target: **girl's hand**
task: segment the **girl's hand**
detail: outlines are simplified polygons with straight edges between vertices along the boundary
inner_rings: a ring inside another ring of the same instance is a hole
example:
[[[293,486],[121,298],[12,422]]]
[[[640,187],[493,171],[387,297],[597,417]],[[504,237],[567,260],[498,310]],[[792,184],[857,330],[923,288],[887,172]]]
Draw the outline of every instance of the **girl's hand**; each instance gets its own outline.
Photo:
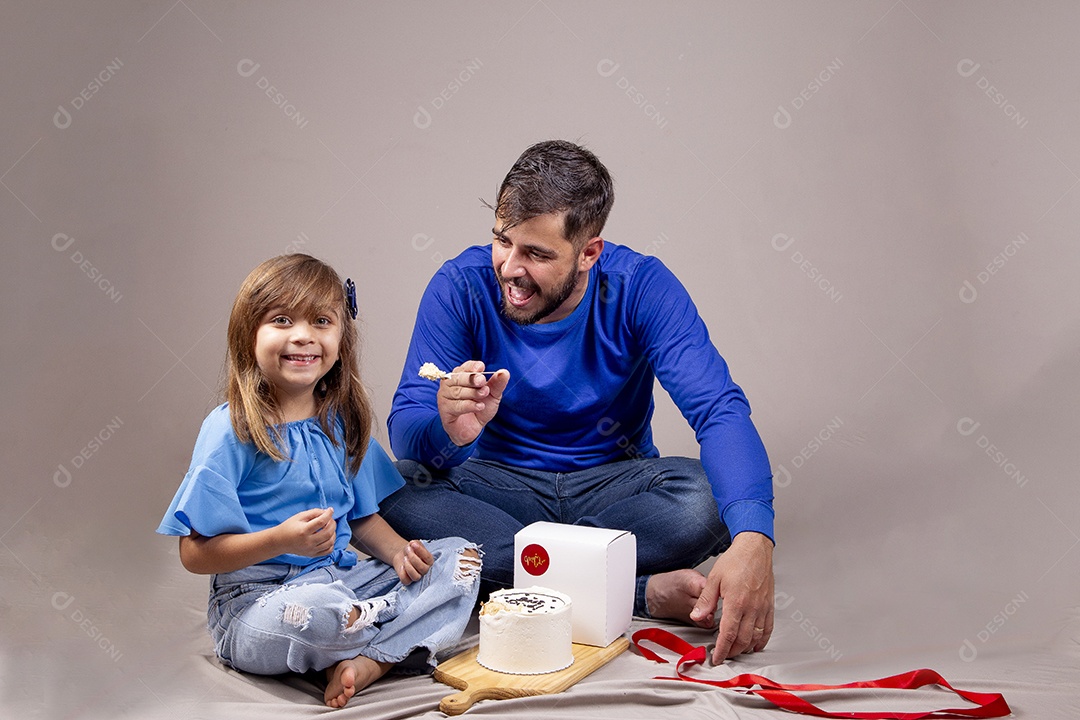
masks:
[[[282,552],[309,557],[317,557],[328,555],[334,548],[336,541],[336,522],[333,516],[333,508],[315,508],[300,512],[277,526],[282,544]]]
[[[420,540],[412,540],[405,544],[393,557],[393,566],[403,584],[407,585],[421,578],[431,568],[434,559],[431,553]]]

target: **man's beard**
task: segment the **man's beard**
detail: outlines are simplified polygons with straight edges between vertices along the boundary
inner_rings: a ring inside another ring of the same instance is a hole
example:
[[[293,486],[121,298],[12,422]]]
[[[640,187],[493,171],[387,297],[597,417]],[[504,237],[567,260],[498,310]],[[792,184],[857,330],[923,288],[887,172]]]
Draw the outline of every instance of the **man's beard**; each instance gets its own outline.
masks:
[[[500,286],[501,313],[507,318],[520,325],[528,325],[536,323],[553,313],[568,299],[575,290],[578,278],[577,268],[572,268],[562,283],[554,288],[549,296],[542,292],[535,283],[525,278],[518,278],[512,284],[504,278],[500,270],[496,269],[497,276]],[[538,298],[544,302],[535,312],[519,309],[508,303],[506,297],[506,287],[509,283],[526,290],[534,292],[534,298]]]

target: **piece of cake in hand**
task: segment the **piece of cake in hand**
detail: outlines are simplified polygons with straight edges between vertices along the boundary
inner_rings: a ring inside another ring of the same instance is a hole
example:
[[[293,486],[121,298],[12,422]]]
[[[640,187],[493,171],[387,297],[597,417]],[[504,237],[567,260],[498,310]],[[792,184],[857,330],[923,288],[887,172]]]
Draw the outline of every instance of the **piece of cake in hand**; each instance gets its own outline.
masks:
[[[418,374],[422,378],[435,381],[451,377],[450,374],[440,369],[433,363],[429,362],[424,362],[421,367]]]
[[[489,670],[512,674],[539,674],[555,672],[569,667],[574,661],[571,636],[572,629],[571,600],[567,595],[546,588],[534,586],[525,588],[494,591],[480,610],[480,638],[477,662]]]

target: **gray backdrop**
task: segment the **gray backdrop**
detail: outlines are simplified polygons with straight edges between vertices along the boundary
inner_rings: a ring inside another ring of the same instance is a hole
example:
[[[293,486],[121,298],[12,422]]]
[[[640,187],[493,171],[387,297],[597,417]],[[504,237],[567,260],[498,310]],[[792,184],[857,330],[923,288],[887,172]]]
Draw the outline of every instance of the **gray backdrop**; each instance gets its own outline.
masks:
[[[482,206],[520,151],[541,138],[568,138],[593,148],[616,177],[617,200],[604,237],[660,257],[687,285],[752,406],[776,474],[778,615],[793,620],[823,652],[850,658],[932,647],[926,658],[976,663],[1023,648],[1077,648],[1080,525],[1076,482],[1078,309],[1076,228],[1080,219],[1080,71],[1075,50],[1080,8],[1072,2],[636,2],[300,3],[149,0],[145,2],[5,2],[0,8],[3,122],[1,170],[5,500],[0,504],[0,706],[30,716],[69,717],[163,702],[174,663],[208,641],[189,638],[177,598],[201,605],[206,579],[177,572],[176,542],[152,533],[184,473],[201,419],[219,400],[227,311],[245,273],[270,255],[299,250],[322,257],[357,282],[364,342],[363,372],[377,405],[380,440],[422,288],[442,260],[490,237],[491,213]],[[662,391],[654,426],[666,454],[694,454],[694,435]]]

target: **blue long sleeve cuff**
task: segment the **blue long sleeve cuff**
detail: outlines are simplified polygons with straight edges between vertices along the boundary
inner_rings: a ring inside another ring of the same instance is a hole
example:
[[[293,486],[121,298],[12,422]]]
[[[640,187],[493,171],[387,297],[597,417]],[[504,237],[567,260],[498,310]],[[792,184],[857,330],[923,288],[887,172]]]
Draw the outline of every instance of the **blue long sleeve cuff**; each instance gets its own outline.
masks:
[[[766,536],[775,543],[774,530],[774,511],[770,504],[761,500],[740,500],[729,503],[723,510],[722,519],[728,530],[732,539],[740,532],[751,531],[760,533]]]

